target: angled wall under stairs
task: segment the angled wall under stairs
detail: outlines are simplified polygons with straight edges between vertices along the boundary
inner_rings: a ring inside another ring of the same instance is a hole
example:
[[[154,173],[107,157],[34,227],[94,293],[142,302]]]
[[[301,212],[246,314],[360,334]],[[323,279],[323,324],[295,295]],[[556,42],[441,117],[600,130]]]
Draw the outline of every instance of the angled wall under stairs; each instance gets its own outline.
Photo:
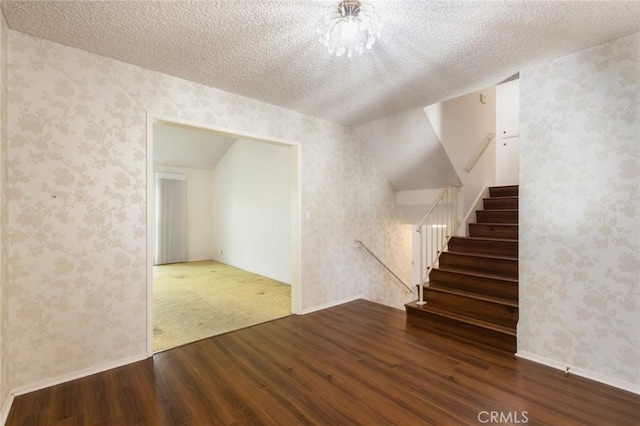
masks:
[[[516,352],[516,329],[518,318],[518,186],[490,187],[490,197],[483,200],[484,209],[476,211],[477,222],[469,224],[469,237],[452,237],[446,251],[441,254],[438,266],[430,272],[428,286],[423,289],[427,304],[421,306],[413,302],[406,304],[408,325],[425,328],[454,338],[470,340],[511,352]]]

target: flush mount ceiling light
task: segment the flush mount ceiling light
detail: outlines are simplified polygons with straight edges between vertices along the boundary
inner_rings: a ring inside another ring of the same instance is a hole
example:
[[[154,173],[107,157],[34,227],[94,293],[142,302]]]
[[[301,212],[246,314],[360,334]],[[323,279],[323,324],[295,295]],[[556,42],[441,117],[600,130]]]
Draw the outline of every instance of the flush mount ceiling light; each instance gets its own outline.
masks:
[[[330,53],[334,53],[338,56],[345,54],[350,58],[354,52],[361,54],[365,47],[370,50],[379,35],[380,19],[373,5],[355,0],[343,0],[336,6],[331,6],[322,19],[318,28],[318,32],[320,36],[319,41],[325,45]]]

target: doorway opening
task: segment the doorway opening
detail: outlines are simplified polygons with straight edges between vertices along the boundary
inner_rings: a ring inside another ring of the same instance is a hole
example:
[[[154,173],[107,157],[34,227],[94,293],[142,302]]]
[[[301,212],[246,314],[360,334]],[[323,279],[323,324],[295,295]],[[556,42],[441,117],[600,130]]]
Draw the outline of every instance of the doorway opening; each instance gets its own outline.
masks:
[[[300,148],[298,143],[156,115],[147,115],[147,355],[215,335],[300,312],[300,193],[299,176]]]

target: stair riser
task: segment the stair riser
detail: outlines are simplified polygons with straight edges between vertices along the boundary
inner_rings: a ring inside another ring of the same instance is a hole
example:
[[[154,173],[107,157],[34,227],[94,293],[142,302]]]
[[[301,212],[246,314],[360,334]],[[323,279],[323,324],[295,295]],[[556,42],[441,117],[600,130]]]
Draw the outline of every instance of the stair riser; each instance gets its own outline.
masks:
[[[518,241],[482,241],[464,238],[462,237],[452,237],[448,245],[448,250],[460,253],[470,253],[490,255],[518,258]]]
[[[515,328],[518,320],[518,308],[452,294],[434,291],[425,287],[425,298],[430,307],[437,309],[478,319],[503,326]]]
[[[480,223],[497,223],[518,224],[518,210],[484,210],[476,212],[477,222]]]
[[[457,338],[463,340],[468,340],[476,342],[513,353],[516,353],[517,345],[516,337],[469,324],[464,323],[427,312],[411,310],[407,309],[407,323],[412,326],[429,330],[450,338]]]
[[[518,209],[518,198],[497,198],[493,199],[489,198],[484,198],[483,203],[484,209],[489,210],[512,209]]]
[[[471,223],[469,226],[469,236],[473,237],[488,238],[494,238],[511,239],[518,240],[518,229],[517,225],[498,225],[476,224]]]
[[[445,269],[455,269],[473,272],[485,273],[514,279],[518,279],[518,260],[501,259],[479,258],[471,256],[459,255],[448,252],[443,252],[439,259],[439,267]]]
[[[519,186],[502,186],[500,187],[493,187],[489,188],[490,196],[492,197],[496,197],[519,196]]]
[[[433,269],[430,274],[430,280],[432,284],[436,284],[442,287],[467,291],[482,295],[504,298],[509,300],[518,301],[518,284],[510,281],[505,281],[461,274],[438,269]]]

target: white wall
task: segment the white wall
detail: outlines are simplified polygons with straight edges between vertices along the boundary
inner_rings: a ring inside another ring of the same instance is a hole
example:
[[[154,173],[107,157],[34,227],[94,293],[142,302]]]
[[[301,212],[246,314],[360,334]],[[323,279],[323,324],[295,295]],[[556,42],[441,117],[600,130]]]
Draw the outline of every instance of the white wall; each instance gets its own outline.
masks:
[[[413,108],[368,122],[354,127],[354,132],[376,159],[391,184],[396,191],[406,191],[439,188],[459,185],[460,181],[447,155],[426,116],[421,108]]]
[[[8,216],[10,269],[5,285],[9,308],[6,332],[1,337],[10,343],[5,374],[9,389],[30,390],[62,380],[147,356],[147,236],[146,232],[147,162],[146,154],[147,114],[151,113],[300,144],[301,211],[311,211],[311,220],[301,222],[301,310],[305,311],[362,295],[378,302],[402,308],[404,293],[388,275],[362,254],[354,240],[363,239],[405,280],[411,279],[411,233],[395,206],[393,190],[371,156],[348,129],[326,121],[19,33],[8,31],[8,96],[9,192]]]
[[[496,86],[496,100],[497,106],[496,126],[497,130],[496,135],[496,185],[518,185],[519,179],[519,80],[517,79]]]
[[[518,354],[580,374],[640,393],[640,221],[639,203],[640,181],[640,35],[636,34],[520,71],[521,96],[520,221],[520,318],[518,326]]]
[[[212,188],[213,170],[177,167],[162,165],[154,165],[154,172],[164,172],[181,174],[186,176],[187,218],[187,259],[189,262],[205,260],[210,260],[214,258],[213,244],[212,205]]]
[[[461,194],[462,204],[462,213],[466,214],[473,208],[475,199],[486,185],[495,183],[495,143],[493,141],[470,174],[465,171],[469,164],[480,150],[489,133],[495,133],[496,125],[496,107],[495,86],[473,93],[426,107],[425,111],[449,158],[462,182]],[[480,94],[486,95],[486,103],[480,103]]]
[[[419,223],[431,207],[433,203],[445,188],[439,188],[437,189],[416,190],[404,191],[400,191],[396,192],[396,204],[403,213],[406,219],[406,223],[415,225]]]
[[[291,177],[292,166],[291,148],[283,145],[238,139],[213,170],[212,177],[213,208],[212,213],[212,230],[214,254],[215,260],[289,284],[292,282],[292,238],[292,225],[291,208],[293,187]]]

